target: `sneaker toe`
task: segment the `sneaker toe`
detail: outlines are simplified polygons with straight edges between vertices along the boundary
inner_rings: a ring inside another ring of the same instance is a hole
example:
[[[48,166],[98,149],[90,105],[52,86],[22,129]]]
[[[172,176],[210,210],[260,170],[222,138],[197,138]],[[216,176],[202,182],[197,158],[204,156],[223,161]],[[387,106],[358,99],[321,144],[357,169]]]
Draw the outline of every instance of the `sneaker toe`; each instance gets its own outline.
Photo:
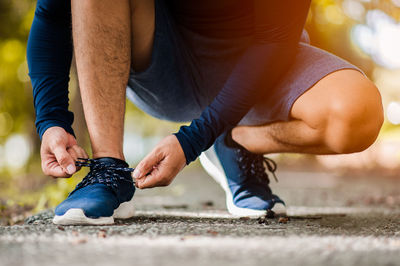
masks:
[[[118,201],[115,196],[105,185],[99,184],[96,184],[83,188],[75,192],[55,208],[55,213],[57,216],[61,216],[65,214],[68,210],[73,209],[82,209],[86,217],[91,218],[107,217],[111,217],[114,211],[118,206]]]

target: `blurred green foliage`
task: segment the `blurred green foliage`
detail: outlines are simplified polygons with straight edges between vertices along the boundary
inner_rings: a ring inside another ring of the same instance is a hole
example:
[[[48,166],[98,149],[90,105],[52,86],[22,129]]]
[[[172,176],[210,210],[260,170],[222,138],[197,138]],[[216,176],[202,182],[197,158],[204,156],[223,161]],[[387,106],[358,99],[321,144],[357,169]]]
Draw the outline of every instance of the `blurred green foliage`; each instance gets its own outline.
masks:
[[[32,132],[32,126],[33,116],[32,109],[32,96],[31,89],[28,83],[27,66],[25,57],[26,43],[31,22],[33,18],[34,4],[32,1],[26,0],[10,1],[12,0],[2,0],[0,3],[0,67],[0,113],[3,114],[0,118],[0,143],[4,143],[8,135],[14,132]]]
[[[27,40],[36,2],[31,0],[0,0],[0,7],[0,217],[5,207],[16,203],[25,204],[34,207],[38,210],[55,205],[63,199],[84,174],[82,171],[74,178],[66,180],[53,180],[41,174],[39,152],[39,142],[34,127],[34,115],[31,86],[29,82],[27,65],[25,56]],[[344,58],[360,67],[370,76],[376,66],[371,58],[362,53],[352,42],[350,35],[351,28],[357,21],[349,17],[342,11],[342,0],[313,0],[311,10],[307,22],[307,28],[313,44]],[[135,129],[138,136],[160,136],[165,135],[177,129],[178,125],[170,123],[158,121],[145,115],[131,104],[128,104],[127,113],[127,122],[137,125]],[[6,165],[5,151],[6,143],[14,134],[20,134],[29,140],[30,150],[30,155],[26,163],[21,167],[11,168]],[[77,113],[74,127],[77,131],[81,145],[89,148],[83,116],[79,115],[81,111],[81,104],[75,76],[73,74],[70,88],[71,108]],[[381,8],[396,19],[399,15],[399,9],[391,4],[391,0],[374,1],[360,1],[365,9]],[[386,126],[388,130],[394,127]]]

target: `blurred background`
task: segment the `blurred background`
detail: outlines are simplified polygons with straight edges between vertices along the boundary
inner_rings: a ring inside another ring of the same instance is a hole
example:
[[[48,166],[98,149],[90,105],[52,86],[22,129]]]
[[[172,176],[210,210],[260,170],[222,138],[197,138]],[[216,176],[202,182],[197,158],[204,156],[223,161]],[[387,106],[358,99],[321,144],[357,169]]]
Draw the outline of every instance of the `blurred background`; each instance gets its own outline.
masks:
[[[282,168],[304,171],[335,171],[339,173],[349,173],[360,176],[373,172],[386,176],[400,173],[400,80],[400,0],[313,0],[306,27],[310,35],[312,44],[335,54],[349,61],[362,69],[377,85],[383,97],[385,112],[385,123],[377,142],[364,152],[349,155],[323,156],[300,155],[294,154],[272,155]],[[29,214],[54,206],[64,199],[86,172],[82,171],[69,179],[55,180],[45,176],[41,172],[39,152],[40,142],[34,127],[34,111],[32,101],[32,93],[26,59],[26,44],[34,12],[36,1],[30,0],[0,0],[0,224],[14,224],[20,222]],[[154,119],[135,108],[132,104],[128,102],[126,119],[125,154],[128,162],[133,166],[163,137],[177,130],[180,125]],[[74,128],[77,134],[79,144],[90,150],[85,123],[81,114],[82,110],[76,75],[72,69],[70,88],[71,109],[75,114]],[[196,162],[188,166],[201,172],[200,165]]]

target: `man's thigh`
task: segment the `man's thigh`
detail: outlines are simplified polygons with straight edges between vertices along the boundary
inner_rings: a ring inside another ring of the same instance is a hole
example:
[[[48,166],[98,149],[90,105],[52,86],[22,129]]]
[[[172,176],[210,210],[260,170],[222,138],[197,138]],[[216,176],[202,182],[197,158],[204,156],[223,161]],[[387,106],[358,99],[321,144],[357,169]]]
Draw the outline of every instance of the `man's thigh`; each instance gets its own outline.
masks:
[[[134,70],[139,71],[143,70],[149,65],[151,57],[153,45],[155,28],[155,7],[154,0],[130,0],[131,7],[132,23],[131,27],[132,31],[132,66]]]
[[[293,105],[290,114],[291,118],[304,121],[311,127],[318,128],[336,120],[357,119],[361,122],[381,116],[382,110],[380,93],[376,87],[370,80],[357,70],[351,69],[342,69],[329,74],[319,81],[296,100]]]

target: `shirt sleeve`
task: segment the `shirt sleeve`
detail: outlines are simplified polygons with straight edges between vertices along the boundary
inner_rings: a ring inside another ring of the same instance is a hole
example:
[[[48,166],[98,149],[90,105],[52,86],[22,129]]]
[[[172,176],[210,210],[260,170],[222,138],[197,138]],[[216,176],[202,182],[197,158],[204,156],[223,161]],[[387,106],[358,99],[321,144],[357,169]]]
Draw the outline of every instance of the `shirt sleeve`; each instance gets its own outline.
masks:
[[[59,126],[65,129],[68,133],[74,134],[72,127],[73,120],[74,118],[72,112],[68,111],[68,91],[69,75],[73,51],[72,44],[71,21],[71,8],[69,0],[38,0],[32,25],[29,36],[27,48],[27,58],[29,69],[29,74],[32,82],[34,103],[36,118],[35,124],[40,138],[48,128],[54,126]]]
[[[191,126],[182,126],[179,131],[175,134],[181,145],[186,157],[187,164],[196,159],[201,152],[209,148],[218,136],[228,129],[233,128],[245,115],[260,97],[268,97],[268,92],[276,83],[282,75],[289,67],[295,56],[300,38],[308,12],[310,0],[282,0],[276,1],[254,0],[254,38],[253,42],[244,53],[221,90],[211,104],[204,110],[199,118],[192,121]]]

